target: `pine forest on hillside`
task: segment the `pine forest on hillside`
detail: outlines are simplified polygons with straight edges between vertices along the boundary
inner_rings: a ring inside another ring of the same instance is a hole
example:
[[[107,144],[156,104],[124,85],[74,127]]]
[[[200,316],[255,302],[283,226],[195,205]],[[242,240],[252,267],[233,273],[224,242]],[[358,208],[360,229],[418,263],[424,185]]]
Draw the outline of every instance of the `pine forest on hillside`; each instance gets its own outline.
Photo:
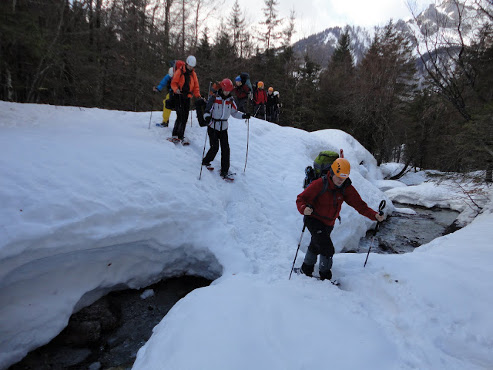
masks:
[[[301,55],[295,53],[292,43],[296,16],[293,11],[289,19],[281,19],[278,14],[279,0],[265,0],[255,24],[247,24],[243,10],[237,2],[205,0],[13,0],[0,2],[0,100],[138,111],[161,110],[163,96],[151,92],[166,73],[171,61],[192,54],[197,58],[197,71],[203,97],[207,95],[209,82],[234,77],[244,70],[250,74],[252,83],[261,80],[279,92],[282,104],[280,123],[310,131],[331,128],[344,130],[356,138],[377,158],[378,162],[399,161],[411,166],[449,171],[485,171],[487,181],[493,181],[493,0],[468,0],[468,7],[487,20],[469,41],[464,36],[466,24],[463,20],[466,8],[463,0],[446,0],[458,15],[453,40],[420,22],[417,14],[413,14],[419,31],[413,35],[405,34],[391,19],[385,26],[375,30],[370,46],[356,64],[348,28],[342,33],[326,65],[317,65],[308,53]],[[435,26],[447,21],[436,12]]]

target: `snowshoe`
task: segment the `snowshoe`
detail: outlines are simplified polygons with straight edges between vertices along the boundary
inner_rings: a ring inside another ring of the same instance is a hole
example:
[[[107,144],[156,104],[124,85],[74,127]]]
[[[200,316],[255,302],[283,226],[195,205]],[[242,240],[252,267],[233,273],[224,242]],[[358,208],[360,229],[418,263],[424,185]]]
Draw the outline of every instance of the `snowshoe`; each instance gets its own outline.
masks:
[[[223,179],[224,180],[228,182],[233,182],[234,180],[233,174],[234,176],[235,174],[233,173],[220,173],[220,175]]]
[[[190,145],[190,140],[189,142],[188,138],[183,137],[185,138],[181,139],[181,142],[183,146],[187,146]]]
[[[168,127],[168,123],[167,122],[164,122],[160,123],[156,123],[155,125],[158,127],[163,127],[161,128]]]
[[[320,277],[315,275],[309,276],[310,275],[305,275],[301,269],[301,267],[295,267],[292,271],[298,275],[303,275],[314,278],[318,280],[322,280],[321,279]],[[328,280],[331,284],[336,286],[340,286],[340,282],[336,279],[330,279],[332,280]]]
[[[174,137],[168,137],[167,140],[176,144],[181,143],[182,140],[177,137],[173,136]]]
[[[209,163],[203,163],[202,165],[206,167],[207,170],[212,171],[214,170],[214,166],[213,168],[212,165]]]

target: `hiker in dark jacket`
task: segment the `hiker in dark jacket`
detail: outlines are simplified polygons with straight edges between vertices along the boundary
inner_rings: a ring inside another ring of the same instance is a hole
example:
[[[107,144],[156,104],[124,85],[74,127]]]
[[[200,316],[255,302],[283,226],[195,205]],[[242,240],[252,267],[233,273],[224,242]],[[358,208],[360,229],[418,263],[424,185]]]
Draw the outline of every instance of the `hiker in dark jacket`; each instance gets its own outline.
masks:
[[[251,84],[247,80],[243,81],[242,76],[238,75],[235,79],[235,84],[234,91],[238,110],[243,112],[247,111],[246,107],[248,100],[252,93]]]
[[[277,113],[279,106],[279,101],[277,93],[275,96],[273,87],[269,87],[268,89],[266,107],[266,113],[267,121],[272,122],[277,122]]]
[[[312,276],[318,255],[320,254],[319,273],[321,280],[332,278],[332,260],[335,250],[330,236],[336,220],[339,216],[342,204],[344,201],[364,216],[373,221],[383,221],[384,217],[369,207],[361,198],[349,179],[350,167],[349,161],[344,158],[338,158],[333,163],[327,177],[327,191],[320,194],[324,186],[322,177],[314,181],[297,197],[296,203],[299,212],[305,216],[305,224],[311,234],[311,240],[300,271],[307,276]]]
[[[233,85],[231,79],[223,79],[220,84],[220,88],[215,95],[212,95],[209,99],[205,109],[204,119],[208,124],[208,133],[210,144],[210,148],[203,160],[202,165],[209,167],[217,154],[221,146],[221,176],[227,178],[230,165],[230,150],[228,138],[228,118],[232,116],[238,119],[249,119],[251,114],[238,111],[234,98],[230,95],[233,89]]]

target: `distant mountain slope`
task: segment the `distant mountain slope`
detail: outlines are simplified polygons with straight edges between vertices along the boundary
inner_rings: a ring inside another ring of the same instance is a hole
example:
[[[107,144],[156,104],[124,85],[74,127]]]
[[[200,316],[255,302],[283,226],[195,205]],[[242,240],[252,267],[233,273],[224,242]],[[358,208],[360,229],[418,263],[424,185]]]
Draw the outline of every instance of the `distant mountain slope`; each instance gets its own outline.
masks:
[[[303,55],[308,54],[311,59],[323,67],[327,65],[329,59],[337,45],[339,39],[345,28],[337,27],[332,28],[329,28],[322,32],[312,35],[297,42],[293,45],[294,51],[299,55]],[[351,41],[352,50],[356,61],[360,60],[370,45],[371,39],[370,33],[367,29],[360,27],[349,26],[349,30]]]
[[[436,6],[432,4],[416,16],[416,21],[412,20],[395,20],[396,27],[414,40],[417,35],[419,39],[426,35],[432,38],[437,49],[454,46],[459,40],[457,28],[460,19],[464,40],[467,44],[472,40],[474,33],[483,26],[487,19],[484,15],[479,14],[472,6],[466,6],[458,9],[454,0],[447,0]],[[338,27],[333,27],[321,32],[300,40],[293,45],[294,51],[301,56],[308,54],[311,59],[325,68],[338,42],[340,35],[344,32],[344,28]],[[360,61],[371,43],[373,30],[357,26],[349,26],[352,47],[356,64]],[[422,44],[420,51],[427,51]]]

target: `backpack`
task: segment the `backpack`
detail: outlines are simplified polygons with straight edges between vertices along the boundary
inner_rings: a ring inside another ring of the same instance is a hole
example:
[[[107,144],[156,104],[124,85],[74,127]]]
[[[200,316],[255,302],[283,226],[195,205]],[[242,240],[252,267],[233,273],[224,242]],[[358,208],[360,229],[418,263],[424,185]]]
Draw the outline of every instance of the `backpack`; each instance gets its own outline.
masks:
[[[249,88],[251,92],[253,89],[250,81],[250,77],[248,73],[246,72],[241,72],[240,75],[241,81],[244,86],[246,84]]]
[[[203,99],[198,99],[195,103],[196,113],[199,124],[200,127],[204,127],[208,125],[204,118],[205,109],[207,104],[206,100],[202,98]]]
[[[169,98],[165,102],[165,107],[168,109],[173,111],[176,110],[178,96],[176,96],[171,88],[171,80],[168,87],[169,94]],[[173,69],[173,78],[175,75],[176,71],[181,69],[185,64],[186,63],[180,60],[173,60],[169,62],[170,65]]]
[[[338,152],[330,151],[322,151],[317,156],[314,161],[313,166],[307,166],[305,170],[305,177],[304,181],[303,188],[305,188],[313,181],[319,178],[328,173],[332,164],[339,156]],[[341,152],[342,155],[342,149]]]

